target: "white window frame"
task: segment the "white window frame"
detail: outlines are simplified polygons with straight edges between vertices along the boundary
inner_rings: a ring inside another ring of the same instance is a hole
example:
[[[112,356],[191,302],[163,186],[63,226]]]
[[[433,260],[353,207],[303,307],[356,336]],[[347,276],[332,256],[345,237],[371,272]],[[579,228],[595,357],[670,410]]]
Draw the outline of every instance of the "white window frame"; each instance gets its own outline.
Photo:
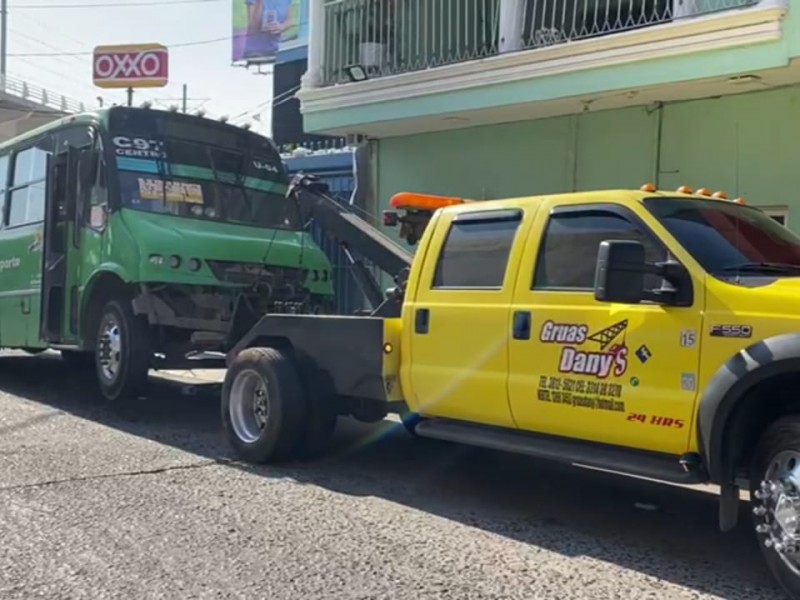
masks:
[[[788,206],[757,206],[756,208],[760,209],[763,212],[768,216],[772,218],[780,217],[783,221],[783,226],[787,226],[788,222]]]

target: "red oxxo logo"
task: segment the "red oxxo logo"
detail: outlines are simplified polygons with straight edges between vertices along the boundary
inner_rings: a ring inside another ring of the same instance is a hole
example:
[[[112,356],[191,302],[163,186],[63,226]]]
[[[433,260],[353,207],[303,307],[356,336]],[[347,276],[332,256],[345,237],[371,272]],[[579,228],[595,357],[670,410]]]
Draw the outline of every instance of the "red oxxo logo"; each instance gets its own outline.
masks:
[[[540,341],[544,343],[564,344],[559,361],[559,372],[592,375],[600,379],[605,379],[611,375],[618,377],[626,372],[628,364],[628,349],[624,341],[616,342],[617,338],[626,331],[628,321],[624,320],[590,335],[588,326],[584,324],[564,323],[557,323],[548,320],[543,325],[540,332]],[[578,348],[588,341],[595,342],[600,346],[597,350],[585,350]]]
[[[93,59],[93,78],[95,85],[106,88],[123,87],[161,87],[167,84],[168,78],[168,49],[158,44],[103,46],[95,48]]]

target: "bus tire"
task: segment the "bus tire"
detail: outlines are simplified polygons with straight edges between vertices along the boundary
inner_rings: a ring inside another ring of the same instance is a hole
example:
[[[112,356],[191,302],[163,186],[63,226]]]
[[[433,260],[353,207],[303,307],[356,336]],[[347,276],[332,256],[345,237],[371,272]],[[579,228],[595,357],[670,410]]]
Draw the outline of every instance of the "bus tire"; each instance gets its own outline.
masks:
[[[797,509],[795,500],[800,494],[794,475],[800,473],[800,416],[792,415],[777,420],[766,430],[756,448],[751,473],[751,502],[756,537],[769,570],[790,598],[800,598],[800,556],[795,549],[795,543],[790,538],[797,538],[793,524],[788,520]],[[782,514],[785,524],[776,518],[776,508],[782,507]],[[788,538],[784,539],[787,532],[783,527],[789,527]]]
[[[306,399],[295,364],[286,354],[274,348],[250,348],[240,353],[234,360],[227,371],[223,385],[221,407],[221,416],[225,435],[238,457],[249,463],[263,464],[292,459],[297,452],[303,431]]]
[[[134,315],[129,302],[118,300],[111,300],[103,307],[98,324],[95,348],[96,373],[102,394],[108,401],[115,402],[138,398],[146,392],[152,353],[149,336],[149,326],[145,320]]]

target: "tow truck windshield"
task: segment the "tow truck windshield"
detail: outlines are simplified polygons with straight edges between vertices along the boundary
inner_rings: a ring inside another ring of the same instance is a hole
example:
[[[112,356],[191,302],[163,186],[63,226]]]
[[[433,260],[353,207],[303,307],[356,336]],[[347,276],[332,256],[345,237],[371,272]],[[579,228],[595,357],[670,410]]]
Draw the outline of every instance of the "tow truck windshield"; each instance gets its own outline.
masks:
[[[244,130],[232,132],[230,127],[211,121],[189,123],[180,115],[157,113],[129,113],[125,111],[114,114],[110,124],[111,138],[122,207],[183,217],[233,223],[267,228],[300,229],[299,212],[294,202],[286,198],[288,177],[276,152],[266,139]]]
[[[795,234],[758,209],[720,200],[704,200],[676,198],[649,198],[644,201],[645,206],[701,265],[709,274],[724,278],[747,274],[790,276],[800,276],[800,238]]]

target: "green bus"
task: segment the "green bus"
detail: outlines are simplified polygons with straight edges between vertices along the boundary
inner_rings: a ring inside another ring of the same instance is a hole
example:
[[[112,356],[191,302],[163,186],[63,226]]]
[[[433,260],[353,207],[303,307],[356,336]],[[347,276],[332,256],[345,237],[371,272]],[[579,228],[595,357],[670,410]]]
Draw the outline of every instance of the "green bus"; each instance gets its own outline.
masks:
[[[199,364],[196,358],[228,350],[238,334],[265,313],[322,313],[331,310],[333,290],[330,261],[305,230],[298,204],[288,195],[289,177],[272,140],[247,129],[211,119],[170,111],[116,106],[90,113],[65,117],[0,144],[0,194],[2,209],[0,224],[0,347],[34,352],[55,348],[70,365],[95,369],[101,392],[111,402],[144,394],[150,368],[180,369]]]

